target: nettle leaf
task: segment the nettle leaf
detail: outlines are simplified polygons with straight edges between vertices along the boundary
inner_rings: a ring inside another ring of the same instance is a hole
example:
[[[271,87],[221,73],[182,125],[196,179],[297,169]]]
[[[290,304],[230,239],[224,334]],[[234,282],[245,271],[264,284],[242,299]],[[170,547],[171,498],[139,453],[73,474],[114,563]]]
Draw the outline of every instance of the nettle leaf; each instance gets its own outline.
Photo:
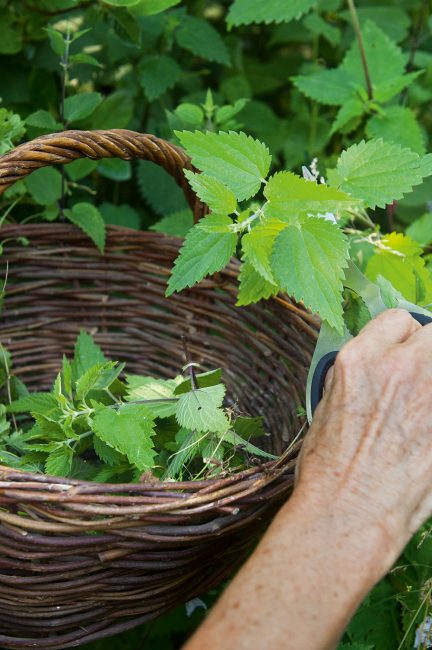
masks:
[[[139,161],[137,167],[137,183],[141,195],[156,214],[167,215],[188,207],[186,201],[183,191],[176,183],[173,177],[168,174],[163,168],[149,161]]]
[[[30,194],[37,203],[41,205],[51,205],[60,199],[62,192],[62,178],[60,173],[58,170],[51,167],[45,167],[35,171],[23,181],[24,182]]]
[[[292,77],[293,84],[306,96],[320,103],[327,105],[343,105],[352,98],[353,93],[353,89],[349,75],[345,70],[339,69],[321,70],[312,74]]]
[[[349,208],[359,202],[342,191],[305,179],[290,172],[283,171],[275,174],[270,178],[264,189],[264,194],[268,202],[265,208],[265,214],[278,219],[288,220],[294,216],[305,212],[319,214],[319,213],[334,212]]]
[[[255,268],[250,262],[244,261],[241,266],[239,276],[239,288],[236,305],[242,306],[258,302],[262,299],[266,299],[279,292],[279,287],[265,279]]]
[[[381,138],[385,141],[396,143],[406,148],[411,149],[420,155],[425,154],[425,141],[423,133],[413,111],[407,107],[401,106],[392,106],[384,110],[384,114],[377,114],[370,118],[366,126],[366,132],[369,138]]]
[[[235,432],[243,438],[246,439],[264,436],[266,432],[264,428],[264,420],[263,416],[251,417],[238,416],[233,424],[233,428]]]
[[[197,373],[195,377],[197,386],[199,388],[203,388],[216,385],[221,383],[222,374],[222,370],[219,368],[202,373]],[[177,396],[184,393],[191,391],[192,389],[191,379],[187,378],[179,382],[175,388],[174,393]]]
[[[194,16],[184,15],[174,35],[179,46],[190,51],[194,54],[203,58],[209,61],[214,61],[222,64],[229,65],[230,61],[229,52],[219,32],[206,20]]]
[[[130,402],[141,400],[159,400],[174,399],[174,390],[177,384],[175,380],[170,380],[156,379],[151,377],[136,375],[127,375],[127,394],[125,399]],[[176,401],[168,402],[161,401],[160,403],[152,403],[145,406],[156,416],[161,418],[173,416],[176,410]]]
[[[134,4],[131,8],[131,14],[138,16],[148,16],[157,14],[164,11],[166,9],[174,6],[180,3],[182,0],[138,0],[138,2],[134,2]]]
[[[100,347],[96,344],[91,335],[90,335],[82,329],[75,343],[74,352],[74,358],[72,362],[72,373],[74,381],[76,381],[87,371],[97,364],[103,364],[107,362],[107,360]]]
[[[141,84],[148,99],[152,101],[158,98],[175,85],[181,76],[182,71],[175,59],[166,55],[157,56],[153,55],[145,58],[144,62],[140,65],[141,80]]]
[[[71,210],[64,210],[64,215],[74,224],[83,230],[93,241],[102,254],[104,250],[106,234],[106,228],[104,220],[98,209],[92,204],[85,202],[81,202],[75,204]]]
[[[64,105],[64,115],[67,122],[72,122],[83,119],[91,115],[94,111],[101,103],[103,98],[100,93],[94,92],[90,92],[88,93],[81,93],[77,95],[66,98]]]
[[[404,73],[406,62],[406,57],[402,51],[374,22],[367,20],[362,26],[362,34],[367,62],[370,76],[372,83],[374,89],[379,87],[380,83],[385,83],[394,78],[400,77]],[[364,87],[365,83],[364,71],[357,39],[355,39],[342,64],[343,70],[349,74],[354,83]]]
[[[272,272],[270,258],[275,240],[278,234],[286,227],[285,223],[276,219],[266,219],[264,222],[252,228],[250,232],[244,235],[241,242],[243,252],[245,256],[245,262],[249,262],[262,277],[272,285],[276,285]]]
[[[108,388],[118,376],[124,367],[124,364],[117,365],[119,364],[110,361],[102,364],[99,363],[93,366],[88,370],[77,380],[75,388],[75,395],[77,400],[83,400],[91,390],[99,390]]]
[[[184,238],[193,226],[194,222],[192,211],[188,208],[174,212],[169,214],[150,226],[149,229],[155,231]]]
[[[215,178],[203,173],[199,174],[185,169],[185,176],[187,177],[192,188],[201,200],[208,205],[212,212],[227,215],[233,213],[237,208],[237,202],[236,197],[232,191],[224,184]]]
[[[299,18],[316,4],[316,0],[290,0],[290,3],[285,0],[267,0],[264,2],[261,0],[234,0],[229,10],[227,18],[227,22],[232,25],[239,25],[255,23],[287,22]]]
[[[44,393],[34,393],[24,396],[8,405],[6,410],[10,413],[24,413],[28,412],[35,413],[39,413],[44,415],[48,415],[53,410],[57,409],[58,405],[54,396],[49,393]]]
[[[406,234],[413,240],[417,242],[422,246],[427,246],[432,243],[432,213],[427,212],[408,226],[406,230]]]
[[[362,27],[362,34],[369,73],[372,84],[374,98],[380,101],[388,101],[414,80],[415,76],[404,74],[406,60],[403,52],[384,32],[371,21],[366,21]],[[365,90],[365,81],[363,65],[357,40],[356,39],[338,68],[329,70],[322,70],[307,76],[301,75],[293,78],[293,82],[302,93],[318,102],[331,105],[342,105],[350,99],[354,98],[359,99],[359,89]]]
[[[45,471],[48,475],[57,476],[62,476],[67,477],[71,471],[73,456],[73,450],[67,445],[63,445],[51,452],[48,456],[45,463]]]
[[[101,460],[111,466],[117,466],[124,462],[126,458],[115,449],[104,442],[96,434],[93,438],[93,447],[95,452],[100,459]]]
[[[359,99],[352,98],[346,101],[341,107],[338,112],[335,120],[332,125],[331,134],[343,130],[344,133],[348,133],[356,127],[358,123],[358,120],[363,114],[367,108],[365,103]]]
[[[275,242],[272,257],[272,270],[278,285],[299,301],[303,301],[306,307],[317,313],[332,326],[341,331],[343,327],[342,296],[342,282],[348,256],[348,246],[346,238],[340,229],[334,224],[321,218],[304,217],[296,224],[287,226],[278,236]]]
[[[52,132],[61,130],[63,128],[62,124],[56,121],[52,114],[45,110],[38,110],[28,116],[25,120],[26,125],[38,128],[48,132]]]
[[[223,132],[216,133],[195,131],[196,132],[181,131],[176,134],[195,166],[202,171],[218,180],[230,188],[240,201],[251,197],[257,193],[270,168],[271,157],[267,148],[264,144],[241,132],[237,133],[231,131],[227,133]]]
[[[229,425],[228,419],[221,407],[222,405],[226,389],[223,384],[216,384],[218,385],[197,389],[181,395],[177,404],[176,413],[176,419],[181,427],[199,432],[225,432]]]
[[[223,440],[247,452],[252,455],[262,457],[271,460],[277,459],[277,456],[264,451],[243,438],[234,431],[227,431],[223,433],[222,432],[221,436]]]
[[[129,461],[139,469],[144,471],[153,467],[156,453],[153,447],[152,437],[154,433],[154,416],[145,405],[131,404],[123,406],[117,410],[101,406],[96,409],[92,424],[92,430],[102,441],[122,454],[126,455]]]
[[[366,141],[353,145],[342,153],[338,161],[336,169],[328,170],[328,181],[331,186],[337,187],[356,198],[363,199],[369,207],[382,207],[399,199],[412,190],[413,186],[420,184],[423,179],[423,171],[421,165],[421,158],[411,150],[392,143],[386,143],[381,139]]]
[[[237,240],[237,234],[231,231],[232,220],[228,217],[223,215],[212,214],[200,220],[188,233],[173,268],[166,292],[167,296],[180,291],[186,287],[190,287],[198,282],[204,277],[224,268],[235,251]]]
[[[421,246],[409,237],[399,233],[392,233],[381,239],[382,248],[376,247],[374,255],[369,259],[366,269],[366,275],[374,281],[380,275],[387,279],[406,299],[412,302],[427,304],[431,301],[432,285],[432,279],[429,272],[425,266],[425,261],[421,256],[422,250]]]

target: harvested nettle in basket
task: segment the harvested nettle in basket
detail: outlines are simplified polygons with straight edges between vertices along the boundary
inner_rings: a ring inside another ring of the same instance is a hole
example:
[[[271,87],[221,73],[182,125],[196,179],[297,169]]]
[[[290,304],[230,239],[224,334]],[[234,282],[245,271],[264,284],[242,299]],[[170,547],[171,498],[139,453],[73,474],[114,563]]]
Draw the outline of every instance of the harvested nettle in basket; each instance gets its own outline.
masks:
[[[234,469],[245,469],[259,459],[276,460],[276,456],[253,445],[250,439],[265,436],[262,417],[248,417],[240,413],[234,404],[228,408],[223,407],[226,388],[222,382],[221,368],[206,372],[195,372],[196,365],[189,360],[185,367],[189,376],[178,375],[170,380],[145,376],[124,374],[125,364],[108,360],[89,334],[82,330],[76,342],[73,360],[63,357],[62,367],[50,392],[29,392],[24,384],[11,375],[6,352],[2,348],[4,381],[8,386],[10,395],[19,395],[1,413],[0,462],[15,468],[59,476],[107,482],[125,482],[197,479],[228,475]],[[184,339],[185,357],[189,359],[187,344]]]
[[[108,227],[103,254],[83,231],[68,223],[3,224],[4,253],[0,258],[2,278],[7,278],[0,321],[5,404],[10,412],[2,414],[2,454],[0,478],[0,648],[65,649],[116,634],[152,619],[218,585],[239,567],[293,488],[295,462],[300,446],[298,435],[306,423],[300,407],[304,402],[306,378],[318,331],[318,319],[284,295],[238,308],[239,262],[223,253],[218,273],[183,291],[164,296],[182,241],[159,233]],[[63,132],[28,142],[0,158],[0,192],[41,166],[65,164],[78,158],[142,158],[162,166],[179,183],[197,221],[208,211],[192,190],[183,170],[194,172],[189,157],[179,148],[154,136],[123,131]],[[181,258],[205,276],[212,272],[199,248],[191,264],[184,252]],[[147,444],[138,449],[132,441],[138,428]],[[189,176],[197,188],[197,176]],[[189,358],[185,358],[184,338]]]

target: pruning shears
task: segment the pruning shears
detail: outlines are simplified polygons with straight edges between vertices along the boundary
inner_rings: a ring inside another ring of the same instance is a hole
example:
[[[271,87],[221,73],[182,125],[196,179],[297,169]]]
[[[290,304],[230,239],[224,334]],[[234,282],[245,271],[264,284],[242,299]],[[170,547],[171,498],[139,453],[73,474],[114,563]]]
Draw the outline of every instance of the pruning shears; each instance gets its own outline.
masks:
[[[353,337],[345,327],[342,333],[323,321],[307,379],[306,396],[306,410],[309,423],[311,423],[314,412],[323,394],[324,384],[326,375],[335,360],[341,347]],[[372,319],[388,308],[382,298],[380,288],[366,277],[351,260],[345,272],[344,286],[362,298],[372,317]],[[432,322],[432,314],[427,310],[400,297],[395,297],[393,307],[405,309],[423,326]]]

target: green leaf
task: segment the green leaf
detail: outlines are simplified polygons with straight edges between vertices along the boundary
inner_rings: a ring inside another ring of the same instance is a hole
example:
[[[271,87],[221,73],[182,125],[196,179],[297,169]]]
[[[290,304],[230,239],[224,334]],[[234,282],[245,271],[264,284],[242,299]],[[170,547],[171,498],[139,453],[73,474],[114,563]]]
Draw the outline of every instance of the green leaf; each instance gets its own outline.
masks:
[[[48,475],[68,477],[68,476],[72,466],[73,452],[71,448],[67,445],[62,445],[61,447],[51,452],[47,458],[45,465],[45,471]]]
[[[164,11],[168,8],[172,7],[180,3],[182,0],[138,0],[138,3],[134,3],[130,10],[133,15],[140,16],[148,16],[152,15],[157,14]]]
[[[411,83],[416,76],[404,75],[405,65],[405,56],[401,49],[379,28],[372,21],[366,21],[362,28],[362,34],[366,58],[373,91],[373,97],[380,101],[387,101],[405,87]],[[354,39],[353,44],[338,68],[327,70],[322,70],[307,76],[297,76],[292,79],[299,90],[312,99],[324,104],[335,105],[342,105],[350,99],[359,99],[359,90],[365,91],[365,81],[363,65],[357,39]]]
[[[178,256],[175,261],[171,276],[169,280],[166,295],[171,295],[174,291],[178,292],[187,287],[191,287],[206,276],[224,268],[235,251],[238,236],[228,228],[232,223],[230,218],[222,215],[212,214],[200,220],[188,233]]]
[[[412,151],[395,144],[377,140],[363,141],[353,145],[342,153],[338,161],[336,170],[328,170],[328,181],[330,185],[335,186],[356,198],[363,199],[369,207],[382,207],[399,199],[412,190],[413,186],[420,184],[423,178],[420,157]]]
[[[72,365],[65,355],[63,355],[62,364],[61,377],[62,389],[62,393],[66,395],[71,396],[72,392],[72,375],[73,377]]]
[[[76,383],[75,390],[75,396],[77,400],[84,400],[91,390],[105,389],[109,387],[121,371],[122,367],[118,365],[114,362],[109,361],[104,363],[98,363],[90,368],[80,376]]]
[[[422,246],[427,246],[432,243],[432,212],[427,212],[408,226],[406,230],[406,234],[413,240],[417,242]]]
[[[265,451],[259,448],[248,441],[244,439],[234,431],[227,431],[221,434],[221,438],[225,441],[233,445],[242,449],[255,456],[263,457],[270,460],[274,460],[278,457]]]
[[[182,18],[179,26],[175,33],[176,40],[179,46],[190,51],[194,54],[209,61],[214,61],[222,64],[229,65],[230,59],[228,50],[219,32],[207,21],[197,17],[185,14]]]
[[[83,52],[81,52],[76,54],[70,55],[69,60],[73,65],[78,64],[83,64],[101,68],[103,67],[99,61],[95,57]]]
[[[104,0],[106,4],[116,7],[128,7],[126,8],[132,7],[140,3],[140,0]]]
[[[403,75],[406,63],[406,57],[400,48],[392,41],[388,37],[376,24],[369,20],[362,25],[362,34],[364,45],[366,58],[373,89],[378,89],[380,84],[385,83],[392,79]],[[365,82],[364,71],[357,39],[355,39],[342,64],[343,70],[348,73],[353,82],[365,88]]]
[[[128,204],[121,204],[119,205],[106,202],[98,206],[98,208],[106,224],[130,228],[137,230],[139,230],[141,225],[141,221],[139,213],[132,207]]]
[[[181,427],[199,432],[223,432],[228,428],[229,422],[225,414],[221,408],[226,390],[224,384],[216,384],[218,385],[198,389],[181,395],[177,404],[176,413],[176,419]]]
[[[76,181],[81,179],[85,177],[95,170],[97,166],[97,161],[86,158],[82,158],[67,164],[65,168],[66,172],[71,180]]]
[[[137,375],[127,375],[127,391],[126,400],[130,402],[141,400],[166,400],[175,398],[174,391],[177,384],[174,380],[166,380]],[[147,408],[153,413],[155,417],[165,418],[174,415],[176,411],[176,401],[170,402],[162,401],[158,403],[146,404]]]
[[[52,115],[52,114],[45,110],[39,110],[35,112],[30,114],[25,120],[26,125],[38,128],[48,132],[52,132],[61,130],[63,128],[61,123],[57,122]]]
[[[286,227],[285,223],[276,219],[266,219],[264,222],[252,228],[250,232],[244,235],[242,239],[242,249],[245,256],[245,261],[250,263],[255,269],[266,281],[272,285],[276,285],[272,272],[270,258],[275,240],[278,234]]]
[[[174,112],[185,124],[191,125],[196,127],[200,125],[203,121],[204,117],[203,109],[195,104],[185,102],[178,105]]]
[[[7,406],[7,411],[10,413],[25,413],[27,412],[44,414],[48,415],[50,411],[57,409],[58,406],[55,397],[49,393],[39,393],[35,392],[20,398]]]
[[[94,341],[91,335],[90,335],[82,329],[75,343],[74,352],[74,358],[72,362],[72,372],[74,381],[76,381],[86,372],[94,366],[98,364],[103,364],[107,362],[107,360],[99,346]]]
[[[81,203],[76,203],[71,210],[64,210],[64,215],[74,224],[79,227],[91,238],[102,254],[104,250],[106,233],[105,223],[98,209],[90,203],[83,202]]]
[[[238,200],[248,199],[257,193],[270,168],[271,157],[266,146],[262,143],[241,132],[237,133],[231,131],[227,133],[223,132],[217,133],[197,131],[193,132],[183,131],[176,134],[197,168],[220,181],[233,191]]]
[[[51,48],[56,55],[60,58],[64,57],[65,49],[65,40],[64,35],[60,32],[50,27],[46,27],[42,29],[47,32],[50,43]]]
[[[99,459],[111,466],[121,465],[120,464],[125,461],[125,457],[113,448],[104,442],[99,437],[95,435],[93,438],[93,448]]]
[[[257,272],[251,263],[246,261],[242,263],[239,275],[239,290],[236,305],[238,306],[242,306],[257,302],[262,299],[266,299],[279,292],[279,287],[263,278],[263,276]]]
[[[395,143],[412,150],[422,156],[425,152],[425,143],[423,133],[413,111],[407,107],[401,106],[392,106],[384,110],[386,111],[381,115],[375,115],[369,119],[366,128],[367,136],[373,138],[381,138],[385,141]]]
[[[348,133],[355,128],[358,122],[356,118],[360,118],[366,110],[366,106],[365,103],[358,99],[348,99],[341,107],[338,112],[335,120],[332,125],[331,132],[332,134],[343,129],[344,133]]]
[[[289,225],[279,234],[275,242],[272,258],[272,270],[278,284],[298,301],[303,301],[306,307],[317,313],[332,326],[341,331],[343,327],[342,302],[342,283],[348,255],[348,248],[345,236],[337,226],[321,218],[303,217],[298,224]]]
[[[141,84],[148,99],[152,101],[158,98],[175,85],[181,76],[182,71],[175,59],[166,55],[157,56],[147,56],[140,67],[140,74]]]
[[[312,12],[307,15],[303,21],[304,26],[317,36],[323,36],[331,45],[335,46],[339,45],[341,37],[341,33],[339,29],[331,24],[316,12]]]
[[[408,300],[415,303],[430,302],[429,296],[431,289],[431,280],[423,258],[421,257],[422,249],[418,243],[400,233],[391,233],[381,240],[382,247],[375,249],[375,254],[369,259],[366,269],[367,276],[373,281],[380,275],[387,279],[393,286],[398,291]]]
[[[102,96],[96,92],[91,92],[87,93],[81,93],[77,95],[66,98],[64,105],[64,115],[67,122],[72,122],[83,119],[91,115],[94,111],[102,102]]]
[[[237,208],[237,202],[236,197],[232,191],[224,184],[215,178],[203,173],[199,174],[186,169],[185,174],[192,188],[201,200],[208,205],[212,212],[227,215],[233,213]]]
[[[148,408],[144,405],[132,404],[123,406],[116,411],[110,408],[101,406],[96,409],[92,424],[92,429],[97,436],[109,446],[126,455],[130,462],[140,470],[144,471],[153,467],[156,453],[153,447],[152,437],[154,433],[154,417]]]
[[[137,181],[139,190],[141,195],[150,206],[155,213],[162,215],[169,215],[183,209],[188,207],[183,191],[177,184],[172,176],[161,167],[149,161],[139,161],[137,168]]]
[[[97,167],[97,170],[100,175],[111,180],[119,182],[130,180],[132,175],[131,164],[129,161],[118,159],[111,159],[107,158],[100,161]]]
[[[194,223],[192,211],[188,208],[177,211],[164,217],[148,228],[150,230],[180,237],[185,237],[190,229],[193,227]]]
[[[292,217],[304,213],[322,214],[328,212],[334,212],[349,208],[359,202],[344,192],[313,181],[307,180],[290,172],[283,171],[275,174],[270,178],[264,189],[264,194],[267,199],[268,203],[265,207],[265,215],[288,221]]]
[[[197,386],[199,388],[204,388],[215,385],[221,383],[222,371],[219,367],[218,369],[213,370],[202,373],[197,373],[195,377]],[[176,396],[190,391],[192,390],[191,379],[189,378],[180,382],[175,388],[174,393]]]
[[[163,477],[164,479],[169,478],[181,478],[182,472],[187,464],[199,453],[202,439],[202,433],[197,431],[190,431],[186,429],[180,429],[176,436],[176,443],[178,443],[178,448],[169,460],[167,469]]]
[[[44,167],[35,171],[24,180],[25,184],[29,192],[35,201],[41,205],[50,205],[56,202],[62,196],[62,178],[60,173],[58,170],[51,167]]]
[[[117,90],[110,95],[96,108],[91,117],[92,126],[96,129],[113,129],[126,128],[132,118],[134,106],[133,97],[129,91],[123,90]]]
[[[410,19],[406,12],[400,8],[395,6],[375,6],[371,5],[366,7],[357,6],[357,12],[361,26],[368,20],[370,20],[386,33],[389,38],[397,42],[401,41],[407,36],[410,24]],[[351,24],[351,15],[349,10],[338,12],[338,16],[342,18]]]
[[[294,85],[306,96],[320,103],[328,105],[343,105],[352,98],[353,92],[353,87],[348,73],[339,67],[338,69],[322,70],[306,76],[299,75],[292,78]]]
[[[235,422],[233,424],[233,428],[235,432],[243,438],[246,439],[264,436],[266,432],[264,428],[264,420],[263,416],[251,417],[240,416],[236,418]]]
[[[286,22],[299,18],[316,4],[316,0],[290,0],[290,3],[285,0],[267,0],[264,2],[261,0],[234,0],[230,7],[227,17],[227,22],[232,25],[238,25],[256,23]]]

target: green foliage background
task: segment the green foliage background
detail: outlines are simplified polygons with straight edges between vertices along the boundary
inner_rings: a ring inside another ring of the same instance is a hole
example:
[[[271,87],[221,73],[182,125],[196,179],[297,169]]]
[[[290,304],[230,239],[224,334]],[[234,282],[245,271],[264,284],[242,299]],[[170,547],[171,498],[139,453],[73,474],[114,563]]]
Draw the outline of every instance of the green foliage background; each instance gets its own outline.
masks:
[[[178,143],[174,130],[242,131],[267,143],[273,158],[272,172],[287,169],[298,173],[317,156],[320,169],[334,167],[341,151],[362,139],[379,138],[412,150],[422,156],[429,151],[432,116],[432,31],[430,0],[360,0],[356,2],[373,87],[367,89],[348,6],[343,0],[184,0],[14,0],[0,0],[0,154],[19,142],[66,128],[79,129],[125,128],[152,133]],[[65,167],[65,184],[58,169],[43,168],[6,192],[0,201],[1,221],[69,219],[87,232],[101,250],[104,245],[104,223],[185,235],[192,224],[192,215],[179,189],[164,171],[147,162],[81,160]],[[427,616],[431,600],[431,541],[425,530],[410,544],[399,567],[373,592],[354,619],[344,639],[343,648],[390,650],[413,647],[416,627]],[[398,201],[388,203],[384,196],[361,196],[375,207],[374,219],[384,233],[405,232],[425,248],[423,259],[428,273],[432,232],[431,220],[432,179],[430,175],[424,183]],[[87,649],[178,648],[203,616],[200,608],[189,618],[183,607],[159,621],[114,639],[87,645]],[[403,250],[402,240],[393,234],[386,241],[393,248]],[[413,257],[412,268],[419,268],[418,252]]]

